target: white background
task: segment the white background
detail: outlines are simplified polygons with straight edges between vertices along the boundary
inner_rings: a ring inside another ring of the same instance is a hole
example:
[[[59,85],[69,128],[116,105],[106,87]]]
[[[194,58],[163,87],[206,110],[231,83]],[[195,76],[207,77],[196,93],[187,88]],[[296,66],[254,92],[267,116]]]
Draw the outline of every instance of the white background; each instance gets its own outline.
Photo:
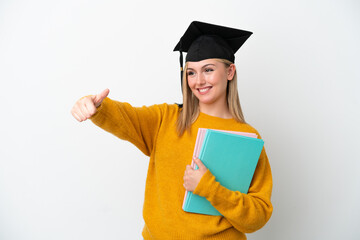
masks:
[[[360,3],[355,0],[335,0],[211,1],[96,1],[74,0],[53,1],[39,0],[0,0],[0,104],[0,240],[140,239],[143,225],[142,208],[148,159],[134,147],[99,129],[90,122],[78,123],[71,116],[70,109],[78,98],[109,88],[111,98],[129,102],[136,106],[167,102],[181,102],[178,52],[171,52],[191,21],[198,20],[253,31],[254,33],[236,55],[240,97],[246,120],[259,130],[264,140],[272,168],[274,184],[273,195],[274,213],[268,224],[258,232],[248,235],[249,239],[295,240],[306,239],[360,239],[360,206],[359,109]]]

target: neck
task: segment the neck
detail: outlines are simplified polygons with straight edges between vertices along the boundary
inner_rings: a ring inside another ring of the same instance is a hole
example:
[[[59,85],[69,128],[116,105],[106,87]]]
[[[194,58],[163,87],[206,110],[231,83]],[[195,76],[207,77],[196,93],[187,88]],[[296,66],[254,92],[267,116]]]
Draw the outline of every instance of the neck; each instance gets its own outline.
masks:
[[[232,116],[230,112],[226,102],[221,102],[223,103],[218,102],[217,103],[211,104],[205,104],[199,103],[200,112],[201,112],[208,115],[216,117],[228,119],[233,117]]]

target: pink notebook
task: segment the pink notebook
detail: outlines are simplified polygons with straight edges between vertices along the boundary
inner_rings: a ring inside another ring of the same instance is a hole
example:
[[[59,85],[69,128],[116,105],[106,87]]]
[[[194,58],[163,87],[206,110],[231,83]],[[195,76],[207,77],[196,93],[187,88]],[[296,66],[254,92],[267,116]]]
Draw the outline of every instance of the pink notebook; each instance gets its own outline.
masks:
[[[207,128],[199,128],[198,131],[197,138],[195,144],[193,155],[193,157],[198,158],[200,153],[200,152],[203,142]],[[243,132],[229,131],[223,130],[211,129],[213,130],[231,133],[249,137],[257,138],[258,137],[257,134],[253,133]],[[187,196],[188,192],[189,191],[185,191],[185,194],[183,204],[183,210],[184,208],[185,200]],[[192,161],[191,165],[194,169],[196,165],[194,161]]]

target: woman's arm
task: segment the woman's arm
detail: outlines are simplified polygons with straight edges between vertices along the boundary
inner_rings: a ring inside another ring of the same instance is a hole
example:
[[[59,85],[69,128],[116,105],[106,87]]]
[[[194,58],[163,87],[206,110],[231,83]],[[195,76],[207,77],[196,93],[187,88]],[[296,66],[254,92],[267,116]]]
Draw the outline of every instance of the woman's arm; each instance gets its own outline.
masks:
[[[236,191],[232,191],[222,186],[215,178],[209,170],[206,171],[193,193],[205,197],[230,223],[241,232],[246,233],[254,232],[264,226],[271,216],[273,208],[271,203],[272,181],[272,176],[269,162],[264,149],[263,149],[258,162],[252,181],[251,185],[247,194]]]
[[[137,147],[145,154],[149,156],[152,150],[162,118],[162,109],[160,105],[156,105],[149,107],[133,107],[129,104],[112,100],[106,97],[108,93],[104,92],[103,93],[82,98],[75,104],[72,110],[73,115],[78,121],[82,121],[89,119],[98,126],[124,140],[130,141],[132,143]]]

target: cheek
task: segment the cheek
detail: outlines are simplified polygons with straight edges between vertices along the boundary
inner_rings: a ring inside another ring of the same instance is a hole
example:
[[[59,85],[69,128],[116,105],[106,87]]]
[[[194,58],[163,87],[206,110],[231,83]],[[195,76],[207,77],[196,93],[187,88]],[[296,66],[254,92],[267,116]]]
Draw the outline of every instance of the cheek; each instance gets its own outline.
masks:
[[[192,90],[193,86],[194,88],[195,82],[193,79],[189,78],[188,77],[187,83],[188,81],[188,85]]]
[[[227,81],[227,76],[223,74],[220,74],[215,77],[217,78],[214,78],[214,80],[218,85],[227,86],[228,80]]]

